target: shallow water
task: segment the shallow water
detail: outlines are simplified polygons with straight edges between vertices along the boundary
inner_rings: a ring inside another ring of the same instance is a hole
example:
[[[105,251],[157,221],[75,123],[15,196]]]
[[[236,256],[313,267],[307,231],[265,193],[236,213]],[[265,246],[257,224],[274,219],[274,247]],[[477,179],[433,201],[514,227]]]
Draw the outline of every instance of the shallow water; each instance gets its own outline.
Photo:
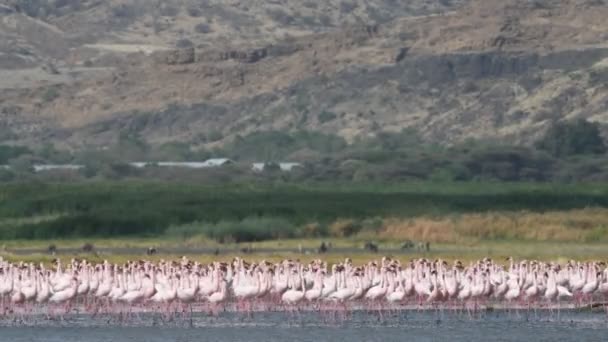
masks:
[[[179,319],[169,322],[163,321],[161,316],[143,315],[122,323],[115,317],[103,317],[94,319],[83,315],[71,315],[63,321],[49,321],[41,317],[31,317],[22,323],[9,320],[0,321],[0,341],[23,342],[38,341],[61,342],[104,342],[143,341],[150,342],[237,341],[380,341],[520,341],[524,340],[539,341],[608,341],[608,322],[605,314],[589,313],[562,312],[559,318],[554,314],[543,312],[537,314],[524,312],[518,314],[502,312],[485,313],[474,316],[432,312],[408,312],[394,313],[380,318],[375,315],[359,312],[344,320],[333,317],[320,317],[312,312],[296,316],[280,313],[259,313],[251,317],[235,314],[226,313],[217,318],[196,314],[191,318]]]

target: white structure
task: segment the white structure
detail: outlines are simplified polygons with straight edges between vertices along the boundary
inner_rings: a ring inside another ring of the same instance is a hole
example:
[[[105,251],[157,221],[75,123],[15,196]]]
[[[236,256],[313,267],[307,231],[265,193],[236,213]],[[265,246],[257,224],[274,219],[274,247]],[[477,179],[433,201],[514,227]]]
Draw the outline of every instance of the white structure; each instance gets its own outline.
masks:
[[[218,167],[234,163],[233,161],[227,158],[215,158],[213,159],[209,159],[203,162],[130,162],[129,165],[136,168],[142,168],[150,166],[186,168],[200,169],[207,168]],[[83,169],[86,165],[72,164],[37,164],[32,166],[35,172],[38,172],[54,170],[76,170]],[[11,169],[11,165],[0,165],[0,169]]]
[[[276,163],[279,167],[281,171],[287,171],[287,172],[291,171],[296,167],[298,167],[303,166],[299,163],[293,162],[278,162],[280,163]],[[252,166],[252,170],[257,172],[261,172],[265,169],[266,165],[271,164],[269,163],[253,163]]]
[[[204,167],[213,167],[222,166],[234,163],[233,161],[227,158],[215,158],[213,159],[209,159],[204,162],[203,161]]]
[[[43,165],[34,165],[33,167],[35,172],[47,171],[54,170],[78,170],[84,168],[84,165],[68,164],[56,164],[58,165],[50,164],[45,164]]]
[[[194,168],[194,169],[201,168],[206,168],[222,166],[227,165],[233,163],[233,161],[229,159],[225,158],[217,158],[213,159],[210,159],[203,162],[133,162],[128,164],[132,166],[138,168],[142,168],[148,166],[171,167]]]

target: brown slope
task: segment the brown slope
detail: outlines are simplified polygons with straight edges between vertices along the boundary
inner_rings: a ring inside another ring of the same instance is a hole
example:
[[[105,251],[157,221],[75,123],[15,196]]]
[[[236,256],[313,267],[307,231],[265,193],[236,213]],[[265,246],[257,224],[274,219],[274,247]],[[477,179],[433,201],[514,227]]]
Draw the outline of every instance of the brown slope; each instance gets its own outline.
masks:
[[[59,97],[47,103],[31,104],[31,98],[41,98],[47,88],[7,92],[4,100],[21,108],[20,118],[32,118],[23,126],[51,127],[49,138],[62,142],[66,136],[75,147],[85,141],[96,145],[111,142],[120,130],[138,131],[149,141],[158,143],[175,140],[203,143],[198,137],[209,130],[221,130],[226,138],[260,129],[309,129],[341,134],[350,139],[357,135],[413,127],[429,140],[448,143],[469,138],[503,138],[525,143],[531,141],[554,119],[583,117],[606,122],[608,103],[605,40],[607,7],[596,1],[472,1],[460,11],[432,16],[400,19],[384,25],[359,26],[284,40],[263,49],[210,47],[196,49],[196,59],[185,64],[167,65],[166,55],[128,55],[111,70],[92,79],[77,79],[59,89]],[[335,113],[336,119],[321,123],[318,115],[324,111]],[[169,103],[172,110],[163,111]],[[395,64],[396,56],[403,58]]]

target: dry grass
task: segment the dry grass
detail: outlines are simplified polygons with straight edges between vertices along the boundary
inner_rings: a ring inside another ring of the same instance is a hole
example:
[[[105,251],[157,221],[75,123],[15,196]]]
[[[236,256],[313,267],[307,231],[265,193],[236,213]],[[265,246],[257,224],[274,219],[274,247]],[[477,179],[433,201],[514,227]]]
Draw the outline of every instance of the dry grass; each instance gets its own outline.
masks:
[[[358,232],[359,228],[359,224],[355,220],[349,219],[339,219],[332,223],[329,227],[329,232],[331,236],[338,237],[347,237],[352,235]]]
[[[581,209],[579,210],[544,212],[546,213],[518,212],[465,214],[451,217],[432,218],[424,217],[406,220],[402,219],[386,219],[379,235],[381,239],[426,241],[442,243],[461,243],[467,241],[500,240],[534,241],[575,242],[603,242],[608,241],[608,209]]]
[[[191,259],[203,262],[214,260],[229,260],[238,255],[248,259],[276,261],[285,258],[299,259],[305,262],[321,257],[331,263],[341,261],[348,257],[359,263],[379,258],[383,251],[396,251],[405,239],[431,242],[431,252],[399,252],[394,256],[404,261],[417,257],[440,258],[447,260],[458,259],[468,261],[489,257],[501,260],[508,256],[519,258],[562,261],[572,258],[580,260],[605,259],[608,255],[608,209],[581,209],[568,211],[556,211],[541,213],[523,212],[500,212],[469,214],[439,217],[421,217],[409,219],[383,219],[378,230],[364,230],[347,238],[311,238],[276,240],[242,244],[221,244],[203,237],[197,236],[185,240],[166,238],[130,239],[100,239],[46,240],[26,241],[20,240],[4,241],[0,249],[0,255],[12,261],[18,260],[49,263],[54,257],[47,254],[16,255],[6,251],[25,249],[44,249],[52,243],[59,248],[78,248],[87,243],[91,243],[97,248],[121,247],[134,248],[132,254],[62,254],[60,258],[84,257],[96,263],[106,259],[112,262],[142,259],[178,259],[181,255],[164,254],[151,256],[145,256],[145,250],[148,246],[165,247],[218,247],[225,253],[218,256],[208,254],[188,255]],[[337,220],[328,230],[335,236],[342,236],[360,223],[349,220]],[[319,255],[314,252],[322,241],[331,241],[334,248],[353,248],[352,254],[334,253]],[[379,242],[380,254],[371,254],[361,249],[363,242],[368,240]],[[242,255],[238,250],[248,245],[255,249],[268,249],[277,251]],[[296,253],[300,247],[310,252]],[[316,225],[308,228],[316,231],[321,229]],[[285,252],[287,248],[294,252]]]

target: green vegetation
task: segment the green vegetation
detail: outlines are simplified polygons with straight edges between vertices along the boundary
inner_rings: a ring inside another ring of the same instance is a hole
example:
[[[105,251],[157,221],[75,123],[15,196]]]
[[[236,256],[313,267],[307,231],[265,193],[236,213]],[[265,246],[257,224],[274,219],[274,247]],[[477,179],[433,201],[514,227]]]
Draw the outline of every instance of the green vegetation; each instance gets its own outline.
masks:
[[[72,257],[81,258],[97,263],[107,260],[112,263],[122,264],[129,260],[138,260],[143,258],[154,261],[163,260],[176,260],[186,254],[190,259],[205,263],[216,261],[230,262],[235,255],[249,260],[277,262],[286,258],[298,259],[306,263],[320,256],[315,253],[298,253],[300,245],[304,251],[315,251],[324,239],[300,239],[247,243],[246,247],[252,247],[253,253],[243,253],[242,245],[216,245],[223,253],[219,255],[186,253],[145,255],[146,249],[151,246],[176,248],[185,247],[184,242],[165,238],[162,239],[126,239],[114,240],[98,239],[76,240],[46,240],[8,241],[4,246],[11,251],[35,248],[43,252],[52,242],[60,251],[67,248],[81,249],[86,242],[92,242],[97,249],[106,248],[130,248],[132,252],[114,253],[105,252],[66,254],[55,256],[49,253],[15,254],[0,252],[1,257],[14,262],[19,261],[51,264],[53,259],[60,257],[65,260]],[[583,260],[605,260],[607,243],[539,242],[485,241],[467,244],[459,243],[432,243],[430,252],[411,251],[391,255],[405,262],[412,257],[425,257],[431,259],[441,258],[448,261],[457,259],[467,262],[489,257],[504,263],[506,256],[512,256],[517,259],[540,260],[565,262],[570,259]],[[379,259],[387,249],[397,250],[400,244],[379,242],[380,253],[370,253],[361,249],[365,240],[353,239],[333,239],[331,244],[335,247],[356,249],[360,252],[329,253],[322,258],[329,263],[343,262],[348,256],[356,265]],[[217,248],[212,242],[205,242],[191,245],[191,247],[203,246]],[[255,251],[260,248],[268,249],[263,252]],[[289,248],[291,252],[284,251]]]
[[[249,183],[214,186],[189,183],[122,181],[118,182],[47,183],[34,182],[7,184],[0,186],[0,239],[38,239],[88,237],[157,236],[165,233],[187,237],[200,234],[222,241],[247,241],[296,236],[322,236],[330,232],[336,236],[373,231],[379,227],[370,218],[400,218],[406,220],[420,216],[432,217],[496,211],[530,211],[565,210],[590,207],[608,207],[608,186],[595,184],[581,185],[475,183],[405,183],[399,184],[351,183],[337,184],[319,183],[302,185]],[[358,220],[355,226],[335,227],[335,222],[341,219]],[[45,218],[31,221],[37,217]]]
[[[544,240],[589,242],[603,240],[608,233],[608,221],[584,219],[592,212],[581,213],[576,225],[567,224],[575,218],[562,217],[558,212],[587,208],[608,208],[608,196],[608,162],[597,125],[581,121],[556,124],[533,148],[470,142],[448,147],[425,144],[413,131],[383,132],[348,143],[336,135],[302,131],[292,132],[267,131],[236,138],[213,151],[193,148],[190,144],[174,142],[156,146],[149,145],[137,132],[122,132],[115,144],[102,150],[86,149],[69,153],[48,145],[29,148],[5,145],[0,147],[0,162],[11,167],[0,170],[0,239],[36,239],[98,237],[178,237],[183,240],[201,236],[224,243],[307,237],[338,237],[367,236],[371,238],[401,239],[421,237],[431,241],[483,239]],[[199,161],[210,157],[230,157],[236,164],[202,170],[159,167],[133,168],[129,161]],[[39,163],[75,163],[84,165],[84,169],[34,172],[33,166]],[[273,161],[299,161],[303,165],[285,173]],[[252,172],[252,161],[271,163],[263,172]],[[531,215],[556,211],[557,222]],[[512,217],[520,214],[531,220],[522,223]],[[509,217],[501,221],[494,218],[495,213],[501,214]]]
[[[576,155],[591,154],[601,154],[606,152],[606,147],[601,136],[598,124],[589,122],[583,119],[570,122],[563,122],[554,124],[543,138],[537,142],[537,147],[548,152],[556,157],[560,157]]]
[[[0,145],[0,164],[8,164],[9,161],[18,157],[24,155],[28,154],[32,152],[29,148],[21,146],[16,146]]]
[[[57,88],[58,87],[52,86],[54,87],[50,87],[43,93],[42,98],[42,100],[45,102],[51,102],[58,98],[60,96],[59,91]]]
[[[597,124],[581,120],[556,124],[532,147],[507,145],[486,141],[471,141],[451,146],[440,146],[426,143],[412,130],[397,132],[377,131],[374,136],[360,137],[349,143],[337,135],[305,131],[261,131],[242,136],[238,135],[230,140],[222,138],[222,132],[210,131],[194,138],[199,143],[210,143],[225,140],[223,144],[210,150],[185,142],[170,142],[159,145],[150,145],[136,130],[120,132],[115,143],[103,149],[84,149],[72,152],[60,151],[49,145],[27,148],[0,144],[0,163],[21,166],[0,175],[2,181],[37,179],[41,181],[80,181],[91,178],[111,180],[135,178],[224,183],[229,182],[247,183],[260,181],[315,182],[410,182],[414,181],[453,182],[600,182],[608,180],[608,158]],[[135,170],[126,164],[133,161],[201,161],[213,157],[227,157],[237,162],[232,167],[215,170],[185,170],[150,168],[143,170]],[[281,161],[299,162],[303,165],[292,172],[251,172],[251,162],[276,162]],[[72,163],[86,165],[85,170],[32,174],[30,168],[32,163]],[[18,175],[25,172],[25,177]]]
[[[334,120],[338,117],[337,116],[335,113],[327,111],[323,111],[318,115],[318,119],[321,124],[333,121]]]
[[[168,227],[167,235],[180,236],[183,240],[197,236],[204,236],[215,240],[221,243],[232,242],[244,242],[291,238],[296,235],[295,226],[287,220],[282,218],[266,217],[251,217],[238,221],[221,221],[216,224],[200,222],[195,222],[182,225]]]

